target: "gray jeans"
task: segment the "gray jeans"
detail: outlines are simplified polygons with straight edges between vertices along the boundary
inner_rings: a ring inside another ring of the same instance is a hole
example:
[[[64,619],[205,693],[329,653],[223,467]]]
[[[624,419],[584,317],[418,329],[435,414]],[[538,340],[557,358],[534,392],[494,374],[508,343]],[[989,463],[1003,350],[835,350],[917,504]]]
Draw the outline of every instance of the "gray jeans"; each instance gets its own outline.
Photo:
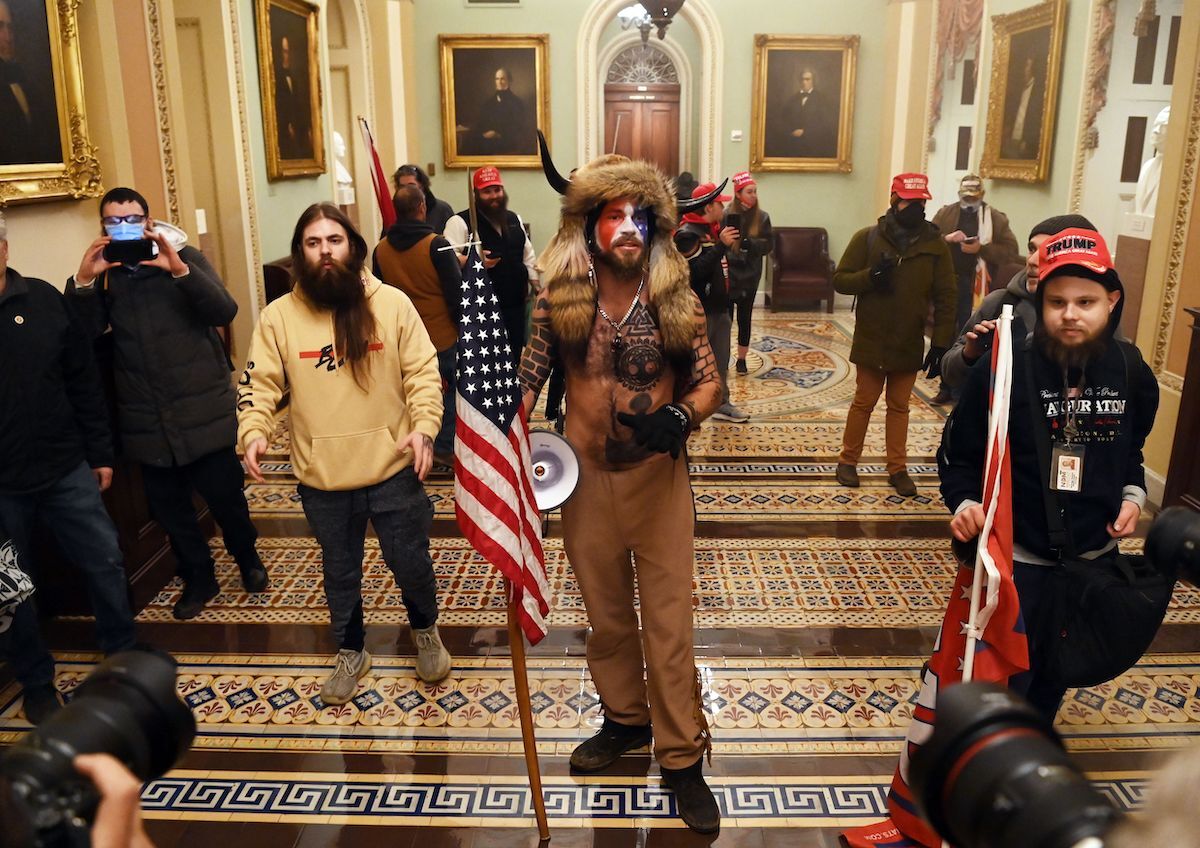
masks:
[[[326,491],[299,484],[298,489],[306,517],[322,550],[324,583],[334,637],[339,649],[362,650],[365,642],[361,589],[366,526],[369,519],[378,534],[382,554],[400,589],[412,629],[425,629],[436,623],[438,613],[435,577],[429,552],[429,536],[434,509],[411,467],[376,485],[347,491]]]
[[[709,343],[712,349],[722,389],[722,404],[728,404],[730,396],[727,379],[727,374],[730,356],[732,317],[729,311],[725,310],[717,313],[706,313],[707,332]]]

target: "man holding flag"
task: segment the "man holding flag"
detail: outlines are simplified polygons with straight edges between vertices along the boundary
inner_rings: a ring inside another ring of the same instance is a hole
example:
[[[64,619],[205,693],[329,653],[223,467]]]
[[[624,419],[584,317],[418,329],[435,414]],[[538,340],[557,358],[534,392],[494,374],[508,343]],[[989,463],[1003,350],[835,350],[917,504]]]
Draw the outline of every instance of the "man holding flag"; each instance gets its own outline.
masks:
[[[978,542],[959,571],[933,655],[922,675],[922,685],[889,795],[890,821],[846,832],[850,846],[940,846],[941,840],[917,814],[907,780],[909,759],[932,733],[938,689],[969,678],[1001,683],[1022,694],[1052,723],[1068,686],[1047,673],[1043,659],[1058,632],[1050,614],[1050,582],[1058,556],[1051,543],[1043,501],[1052,476],[1064,498],[1071,545],[1081,558],[1095,559],[1115,553],[1117,540],[1133,533],[1146,494],[1141,447],[1152,426],[1158,402],[1157,382],[1134,347],[1113,338],[1120,321],[1123,289],[1103,240],[1094,230],[1073,228],[1052,235],[1039,246],[1035,329],[1025,340],[1011,338],[1011,306],[997,329],[989,366],[971,369],[960,401],[947,423],[939,455],[943,497],[954,514],[950,530],[959,544]],[[1033,421],[1043,422],[1062,468],[1042,468]],[[1041,409],[1030,410],[1028,376],[1032,373]]]
[[[650,743],[685,824],[707,834],[719,830],[719,808],[702,775],[703,758],[711,745],[694,658],[692,611],[694,512],[684,444],[689,433],[720,403],[720,385],[707,337],[704,311],[690,289],[687,263],[670,242],[678,208],[667,180],[652,166],[611,154],[581,167],[569,182],[559,175],[543,146],[543,163],[552,186],[565,195],[560,228],[539,261],[548,285],[534,309],[532,338],[522,357],[520,377],[526,411],[530,410],[555,363],[565,370],[567,407],[565,435],[581,459],[579,486],[563,508],[564,547],[580,586],[591,626],[587,647],[588,667],[603,705],[604,719],[600,732],[574,749],[570,766],[579,773],[606,769],[626,752]],[[641,631],[635,601],[635,583],[641,598]]]

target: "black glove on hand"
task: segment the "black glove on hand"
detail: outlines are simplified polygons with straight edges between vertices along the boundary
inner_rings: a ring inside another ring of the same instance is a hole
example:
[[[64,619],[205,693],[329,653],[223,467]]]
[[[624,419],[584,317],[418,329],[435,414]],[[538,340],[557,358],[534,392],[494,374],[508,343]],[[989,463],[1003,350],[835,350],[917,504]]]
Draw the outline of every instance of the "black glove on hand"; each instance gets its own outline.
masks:
[[[895,258],[885,253],[871,269],[871,282],[877,288],[885,291],[891,289],[892,277],[892,273],[897,264]]]
[[[676,404],[666,404],[652,413],[616,413],[618,422],[633,429],[636,443],[656,452],[670,453],[673,458],[678,458],[686,437],[690,421],[686,412]]]
[[[929,379],[935,379],[939,377],[941,373],[941,361],[948,349],[942,347],[932,346],[929,351],[922,365],[922,370],[925,370]]]

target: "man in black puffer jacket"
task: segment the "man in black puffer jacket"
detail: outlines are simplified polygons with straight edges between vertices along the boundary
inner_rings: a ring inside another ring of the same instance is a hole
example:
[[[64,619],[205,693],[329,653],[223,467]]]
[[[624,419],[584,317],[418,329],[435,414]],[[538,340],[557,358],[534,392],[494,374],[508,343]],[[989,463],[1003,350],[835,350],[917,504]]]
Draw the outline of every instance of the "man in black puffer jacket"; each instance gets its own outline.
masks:
[[[215,328],[230,323],[238,307],[200,251],[185,246],[177,252],[165,236],[153,229],[146,200],[131,188],[114,188],[100,202],[101,221],[106,234],[88,246],[76,275],[67,282],[68,302],[93,339],[99,339],[111,326],[120,441],[124,454],[141,463],[150,514],[167,530],[185,587],[173,614],[180,619],[194,618],[219,591],[211,553],[192,504],[193,489],[201,494],[224,533],[226,547],[239,565],[246,591],[259,592],[266,588],[269,579],[254,547],[257,536],[243,492],[243,472],[234,447],[236,434],[235,395],[229,362]],[[106,261],[102,254],[107,243],[132,237],[153,239],[159,252],[153,259],[131,266]]]

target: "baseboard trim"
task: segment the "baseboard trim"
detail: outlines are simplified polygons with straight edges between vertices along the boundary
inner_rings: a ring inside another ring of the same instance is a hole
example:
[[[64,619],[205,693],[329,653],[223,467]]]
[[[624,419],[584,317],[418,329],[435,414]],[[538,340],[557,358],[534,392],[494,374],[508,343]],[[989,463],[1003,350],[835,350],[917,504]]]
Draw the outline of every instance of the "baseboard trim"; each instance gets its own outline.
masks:
[[[1165,491],[1165,477],[1147,469],[1145,471],[1147,494],[1147,506],[1151,507],[1155,512],[1159,511],[1162,507]]]

